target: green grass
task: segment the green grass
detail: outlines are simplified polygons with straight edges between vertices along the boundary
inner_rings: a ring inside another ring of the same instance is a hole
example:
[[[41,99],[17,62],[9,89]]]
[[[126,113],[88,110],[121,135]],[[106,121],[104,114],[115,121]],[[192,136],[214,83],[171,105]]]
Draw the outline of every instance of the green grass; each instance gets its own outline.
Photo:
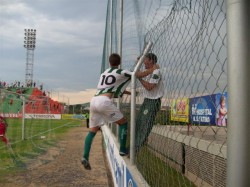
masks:
[[[136,166],[150,186],[159,187],[195,187],[195,185],[190,181],[182,174],[175,169],[171,167],[162,160],[159,158],[155,156],[155,154],[146,147],[142,147],[140,151],[137,153],[136,158]]]
[[[8,127],[7,132],[7,136],[12,147],[5,146],[3,142],[0,142],[0,176],[6,175],[24,170],[26,167],[26,162],[31,159],[33,159],[45,152],[49,148],[56,145],[57,143],[69,129],[73,126],[77,124],[78,126],[81,125],[81,121],[73,120],[45,120],[29,119],[25,119],[25,138],[26,139],[22,140],[22,119],[7,119]]]

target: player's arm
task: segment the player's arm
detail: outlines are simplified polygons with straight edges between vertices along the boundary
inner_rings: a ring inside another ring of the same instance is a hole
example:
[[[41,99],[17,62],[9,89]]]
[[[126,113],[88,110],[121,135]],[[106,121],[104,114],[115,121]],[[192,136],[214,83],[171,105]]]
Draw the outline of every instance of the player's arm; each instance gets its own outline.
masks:
[[[140,78],[139,79],[139,80],[145,89],[149,91],[153,89],[157,84],[153,83],[150,83]]]
[[[137,78],[142,78],[148,76],[150,74],[152,74],[155,69],[159,69],[159,65],[157,64],[155,64],[152,68],[144,70],[145,71],[140,71],[138,70],[135,74]]]
[[[126,90],[118,97],[123,97],[124,94],[129,95],[131,95],[131,92]]]

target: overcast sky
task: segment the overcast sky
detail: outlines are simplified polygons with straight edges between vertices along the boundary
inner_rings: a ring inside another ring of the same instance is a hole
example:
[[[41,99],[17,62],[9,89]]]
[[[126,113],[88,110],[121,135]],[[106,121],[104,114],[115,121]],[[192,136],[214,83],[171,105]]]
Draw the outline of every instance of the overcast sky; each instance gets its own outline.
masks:
[[[24,42],[24,28],[37,29],[36,44],[34,55],[33,80],[39,84],[43,83],[45,89],[52,92],[54,98],[65,101],[67,97],[71,104],[87,102],[94,92],[98,81],[101,68],[107,5],[107,0],[0,0],[0,80],[10,83],[16,80],[25,81],[26,55],[26,50],[23,46]]]

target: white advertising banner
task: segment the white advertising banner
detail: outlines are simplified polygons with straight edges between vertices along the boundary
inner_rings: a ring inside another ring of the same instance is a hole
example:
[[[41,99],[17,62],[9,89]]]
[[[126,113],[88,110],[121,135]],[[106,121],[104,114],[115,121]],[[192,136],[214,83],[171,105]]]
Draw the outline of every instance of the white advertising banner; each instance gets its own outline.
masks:
[[[105,143],[106,148],[106,152],[111,170],[112,175],[115,187],[137,187],[137,185],[132,176],[126,165],[125,161],[123,159],[119,154],[119,151],[116,144],[113,136],[111,133],[109,128],[105,125],[103,126],[102,127],[102,131]]]
[[[0,116],[8,118],[22,118],[22,114],[18,113],[0,113]]]
[[[25,119],[61,119],[61,114],[25,114]]]

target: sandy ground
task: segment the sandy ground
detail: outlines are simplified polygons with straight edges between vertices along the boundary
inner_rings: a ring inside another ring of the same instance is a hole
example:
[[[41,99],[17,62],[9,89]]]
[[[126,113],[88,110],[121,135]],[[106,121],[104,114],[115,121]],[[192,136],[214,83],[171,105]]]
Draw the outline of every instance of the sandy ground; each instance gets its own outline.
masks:
[[[57,147],[54,147],[48,150],[46,154],[40,156],[35,160],[30,161],[27,165],[28,165],[28,169],[21,173],[20,173],[6,177],[6,181],[4,184],[0,184],[1,187],[68,187],[72,186],[79,187],[108,187],[113,186],[111,181],[109,179],[111,178],[110,172],[108,168],[107,161],[103,152],[102,143],[102,136],[101,132],[98,132],[93,142],[91,151],[90,156],[90,161],[92,170],[85,170],[80,161],[82,156],[83,146],[83,142],[88,131],[87,127],[73,127],[65,136],[62,141],[60,141]]]

